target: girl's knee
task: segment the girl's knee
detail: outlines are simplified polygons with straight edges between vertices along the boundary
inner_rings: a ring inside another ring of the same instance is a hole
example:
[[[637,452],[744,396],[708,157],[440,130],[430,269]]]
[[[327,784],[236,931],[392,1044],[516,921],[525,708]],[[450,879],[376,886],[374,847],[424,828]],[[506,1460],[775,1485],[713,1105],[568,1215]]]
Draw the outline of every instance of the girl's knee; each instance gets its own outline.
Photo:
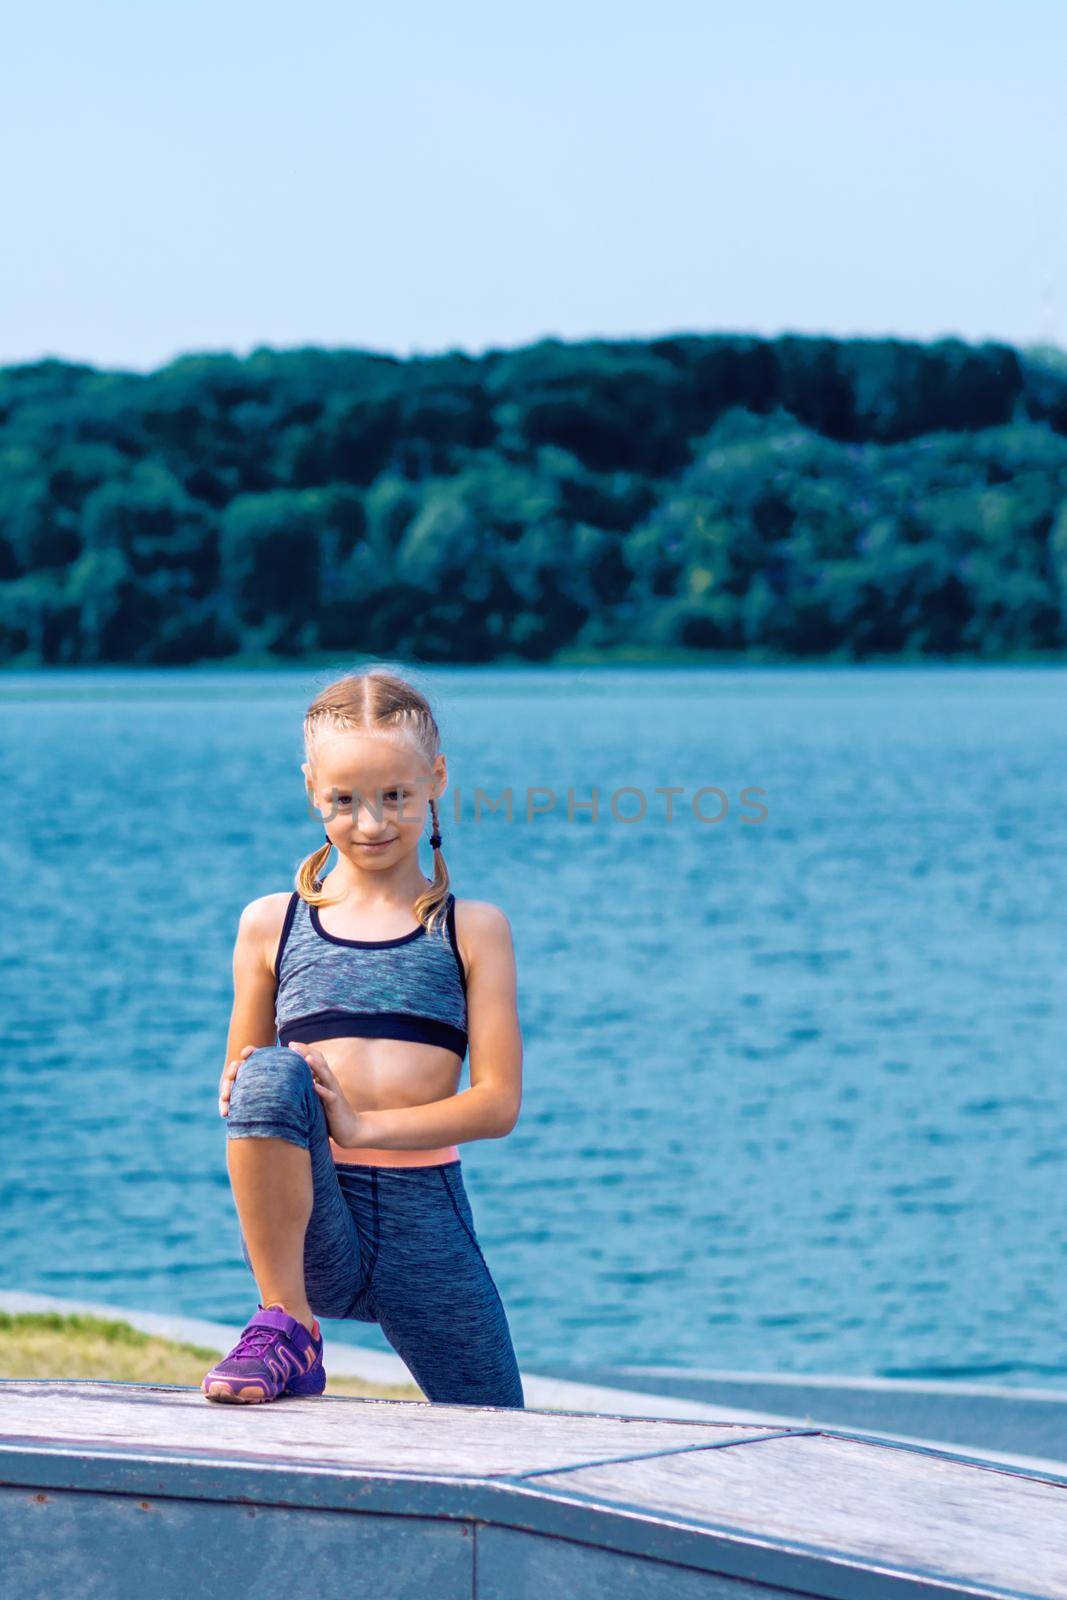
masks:
[[[230,1093],[228,1115],[232,1126],[243,1120],[257,1121],[300,1104],[307,1104],[313,1093],[313,1077],[306,1061],[300,1053],[286,1046],[273,1045],[256,1048],[240,1063]]]
[[[297,1051],[287,1046],[276,1044],[255,1048],[242,1060],[237,1073],[237,1081],[249,1081],[262,1075],[271,1081],[289,1080],[297,1084],[311,1078],[311,1071],[304,1057]]]

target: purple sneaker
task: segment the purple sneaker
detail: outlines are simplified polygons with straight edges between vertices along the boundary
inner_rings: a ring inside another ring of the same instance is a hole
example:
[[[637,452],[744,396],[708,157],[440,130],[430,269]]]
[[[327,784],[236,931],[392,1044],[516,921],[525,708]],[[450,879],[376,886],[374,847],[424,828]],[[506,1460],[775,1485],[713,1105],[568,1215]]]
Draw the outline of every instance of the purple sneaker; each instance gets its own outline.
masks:
[[[258,1403],[275,1400],[286,1395],[305,1396],[322,1394],[327,1378],[322,1363],[323,1340],[319,1323],[315,1321],[313,1334],[278,1303],[266,1307],[261,1306],[246,1325],[238,1342],[207,1374],[200,1385],[207,1399],[225,1402]]]

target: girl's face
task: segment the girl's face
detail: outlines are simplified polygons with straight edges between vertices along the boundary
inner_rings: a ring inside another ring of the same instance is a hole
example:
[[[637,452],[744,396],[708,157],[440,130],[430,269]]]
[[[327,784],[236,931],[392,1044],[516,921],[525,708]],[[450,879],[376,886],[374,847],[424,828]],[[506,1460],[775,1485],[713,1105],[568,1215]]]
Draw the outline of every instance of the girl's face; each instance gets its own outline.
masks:
[[[429,799],[442,793],[447,780],[445,757],[439,755],[432,769],[412,743],[396,736],[349,732],[326,735],[316,741],[313,763],[302,763],[309,798],[321,815],[330,842],[355,865],[364,866],[380,861],[393,866],[401,857],[415,851],[429,816]]]

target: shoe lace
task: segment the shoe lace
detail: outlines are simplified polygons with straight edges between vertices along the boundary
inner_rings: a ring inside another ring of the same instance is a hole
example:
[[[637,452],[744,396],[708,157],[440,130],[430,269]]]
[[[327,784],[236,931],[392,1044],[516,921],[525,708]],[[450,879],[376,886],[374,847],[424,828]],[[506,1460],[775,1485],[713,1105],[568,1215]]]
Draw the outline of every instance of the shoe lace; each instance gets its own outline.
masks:
[[[234,1358],[249,1356],[256,1357],[261,1355],[282,1336],[281,1330],[260,1324],[246,1327],[232,1353]]]

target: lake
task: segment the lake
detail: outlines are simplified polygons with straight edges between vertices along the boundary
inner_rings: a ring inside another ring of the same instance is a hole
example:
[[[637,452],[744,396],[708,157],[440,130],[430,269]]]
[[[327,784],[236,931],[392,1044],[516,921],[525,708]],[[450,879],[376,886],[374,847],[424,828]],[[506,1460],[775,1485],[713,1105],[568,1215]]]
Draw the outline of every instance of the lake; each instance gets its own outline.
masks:
[[[1064,1041],[1067,1036],[1067,669],[1055,667],[419,668],[438,713],[452,784],[441,808],[443,847],[457,895],[500,904],[515,933],[524,1052],[524,1112],[510,1137],[460,1147],[478,1233],[508,1311],[521,1367],[544,1361],[667,1363],[742,1370],[956,1378],[1053,1387],[1067,1380],[1067,1103]],[[256,1304],[255,1286],[241,1258],[215,1098],[232,1000],[231,953],[239,911],[254,896],[291,887],[296,864],[323,839],[303,803],[301,715],[331,672],[298,667],[267,671],[95,669],[1,674],[4,898],[0,950],[5,1019],[1,1286],[243,1323]],[[332,1324],[330,1334],[389,1349],[378,1327]],[[475,789],[494,799],[511,789],[515,810],[475,811]]]

